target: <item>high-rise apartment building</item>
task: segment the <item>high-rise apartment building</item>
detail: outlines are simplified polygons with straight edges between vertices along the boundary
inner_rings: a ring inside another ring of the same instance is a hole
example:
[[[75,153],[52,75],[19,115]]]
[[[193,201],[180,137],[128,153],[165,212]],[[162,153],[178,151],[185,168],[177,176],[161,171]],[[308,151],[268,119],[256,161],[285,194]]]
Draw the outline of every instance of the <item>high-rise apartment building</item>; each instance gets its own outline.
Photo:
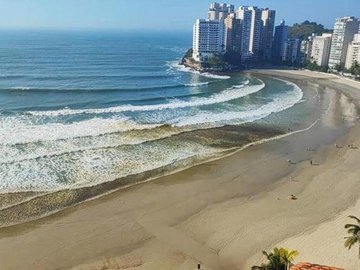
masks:
[[[233,52],[241,56],[241,61],[246,62],[257,59],[268,60],[271,58],[271,52],[275,18],[275,11],[267,9],[262,9],[255,7],[240,6],[236,11],[233,5],[221,4],[215,2],[210,5],[207,20],[197,20],[194,27],[193,55],[195,60],[200,61],[206,60],[211,54],[222,53],[229,51]],[[209,33],[214,30],[216,33]],[[224,31],[221,29],[224,25]]]
[[[195,61],[202,62],[207,62],[212,55],[220,54],[224,52],[226,47],[225,32],[225,25],[223,20],[203,20],[197,19],[194,25],[193,32],[193,57]]]
[[[225,24],[226,42],[226,50],[229,51],[240,53],[241,49],[241,20],[237,19],[235,14],[231,13],[225,20]]]
[[[211,20],[225,20],[229,14],[234,13],[234,5],[230,5],[222,3],[222,4],[215,2],[213,3],[211,3],[210,6],[208,14],[208,19]]]
[[[271,57],[272,40],[273,36],[275,20],[275,10],[263,9],[257,7],[253,7],[241,6],[236,12],[236,18],[241,20],[242,38],[242,54],[254,59],[258,57],[262,59],[270,59]]]
[[[284,20],[282,20],[280,24],[280,25],[275,27],[275,31],[272,50],[272,55],[274,62],[280,62],[284,61],[284,56],[286,59],[286,53],[287,55],[286,48],[286,42],[288,38],[288,26],[286,25]]]
[[[348,46],[353,40],[355,34],[359,32],[360,21],[353,17],[346,17],[342,18],[336,19],[332,40],[331,48],[330,52],[329,67],[333,69],[338,65],[344,66],[346,61]]]
[[[311,61],[316,63],[320,66],[325,67],[328,65],[329,61],[331,44],[332,36],[332,34],[322,34],[322,36],[317,36],[313,37],[312,41],[311,56]]]
[[[243,61],[247,61],[252,58],[252,53],[250,50],[251,31],[252,25],[252,18],[253,12],[247,7],[240,7],[236,12],[236,18],[240,20],[241,22],[241,38],[240,51]]]
[[[250,37],[249,50],[252,54],[253,55],[257,55],[259,51],[260,47],[261,38],[262,30],[262,22],[261,18],[262,16],[262,10],[256,7],[248,7],[248,9],[251,13],[251,20]]]
[[[262,11],[261,19],[262,23],[261,38],[260,44],[259,55],[262,60],[270,60],[271,58],[271,54],[274,31],[276,10],[264,9]]]
[[[281,59],[282,61],[286,61],[294,64],[296,63],[300,63],[301,59],[300,51],[301,47],[301,39],[289,39],[285,41],[283,53]]]
[[[354,37],[354,39],[350,45],[349,43],[347,54],[345,65],[345,68],[350,69],[355,62],[358,62],[360,65],[360,34],[356,34]]]

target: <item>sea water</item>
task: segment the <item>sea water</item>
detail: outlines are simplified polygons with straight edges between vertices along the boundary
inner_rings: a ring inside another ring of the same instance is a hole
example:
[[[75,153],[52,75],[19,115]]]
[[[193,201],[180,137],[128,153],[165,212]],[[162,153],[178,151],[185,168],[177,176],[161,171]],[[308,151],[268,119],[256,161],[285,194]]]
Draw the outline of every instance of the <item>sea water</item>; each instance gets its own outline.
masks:
[[[305,109],[301,107],[304,100],[304,93],[297,85],[273,78],[262,78],[246,74],[218,75],[197,73],[179,65],[179,61],[191,44],[191,33],[160,33],[29,31],[2,31],[0,37],[0,193],[23,191],[51,191],[98,184],[170,165],[191,158],[209,157],[227,149],[227,146],[221,147],[220,139],[226,142],[226,138],[218,138],[216,144],[211,136],[195,137],[194,131],[253,123],[280,126],[287,126],[295,122],[301,122]]]

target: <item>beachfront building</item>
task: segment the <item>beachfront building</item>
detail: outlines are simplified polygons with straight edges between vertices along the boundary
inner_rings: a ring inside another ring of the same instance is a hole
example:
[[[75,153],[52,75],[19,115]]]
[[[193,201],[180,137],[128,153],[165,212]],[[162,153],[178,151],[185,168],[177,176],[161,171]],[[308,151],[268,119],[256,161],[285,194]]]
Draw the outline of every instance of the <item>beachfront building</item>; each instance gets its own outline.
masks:
[[[359,20],[353,17],[346,17],[342,18],[336,19],[334,30],[332,38],[332,42],[330,52],[329,67],[333,69],[339,65],[343,67],[345,65],[347,54],[348,49],[348,45],[353,41],[354,35],[359,32],[360,22]]]
[[[267,8],[265,9],[260,8],[256,7],[241,6],[236,12],[236,18],[241,21],[241,52],[243,60],[245,61],[261,59],[270,59],[271,55],[272,41],[274,29],[275,20],[275,16],[276,12]]]
[[[223,20],[205,20],[197,19],[194,25],[193,32],[193,60],[200,62],[207,62],[213,55],[221,54],[225,52],[226,44],[225,25]]]
[[[261,25],[262,23],[261,30],[261,39],[260,44],[259,55],[260,59],[265,60],[270,60],[271,58],[272,45],[274,32],[275,22],[276,11],[265,8],[267,9],[262,9],[261,16]]]
[[[348,48],[346,61],[345,63],[345,67],[346,69],[350,69],[355,62],[358,62],[360,65],[360,34],[356,34],[354,37],[354,39],[351,44],[349,44]]]
[[[241,27],[242,25],[241,20],[237,19],[235,13],[232,13],[228,15],[228,16],[225,20],[225,24],[226,44],[226,51],[229,51],[236,52],[240,53],[241,49]]]
[[[282,61],[287,62],[294,64],[299,64],[301,61],[301,56],[300,52],[301,46],[301,39],[289,39],[285,41],[285,43],[282,57]]]
[[[252,7],[248,7],[248,9],[251,13],[251,20],[250,35],[249,50],[252,55],[256,57],[258,56],[259,49],[260,49],[262,25],[262,19],[261,21],[262,14],[262,10],[256,7],[250,6]]]
[[[310,60],[311,58],[311,61],[316,63],[320,66],[324,67],[328,66],[330,54],[331,42],[332,38],[332,34],[322,34],[322,36],[317,36],[313,37],[312,42],[311,55]]]
[[[288,26],[286,25],[284,20],[280,21],[280,25],[275,27],[275,31],[273,43],[272,48],[272,57],[274,62],[278,63],[284,61],[284,57],[286,59],[287,52],[286,51],[286,46],[287,46],[286,42],[288,39]]]
[[[242,57],[242,61],[245,62],[251,59],[251,52],[249,51],[250,45],[251,32],[252,16],[252,11],[249,10],[248,7],[240,7],[236,12],[236,18],[241,21],[240,36],[241,34],[240,43],[240,52]]]
[[[275,15],[275,10],[265,9],[249,6],[241,6],[236,11],[233,5],[221,4],[215,2],[210,5],[207,20],[197,20],[194,26],[193,43],[193,57],[196,61],[203,62],[208,60],[211,55],[229,52],[239,55],[242,63],[245,63],[259,59],[268,61],[271,57],[272,42],[274,29]]]
[[[208,20],[225,20],[229,14],[234,13],[234,5],[228,5],[228,4],[213,2],[215,3],[211,3],[210,6],[208,14]]]

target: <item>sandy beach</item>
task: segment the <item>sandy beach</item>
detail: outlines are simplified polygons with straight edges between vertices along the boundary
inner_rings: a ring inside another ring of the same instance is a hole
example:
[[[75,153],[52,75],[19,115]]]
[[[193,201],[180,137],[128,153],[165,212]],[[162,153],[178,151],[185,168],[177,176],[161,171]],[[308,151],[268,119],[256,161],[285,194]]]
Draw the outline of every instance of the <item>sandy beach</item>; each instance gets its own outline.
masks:
[[[297,260],[336,266],[351,270],[359,269],[360,263],[357,257],[357,249],[346,250],[343,244],[345,233],[344,226],[350,214],[360,216],[360,165],[360,149],[350,149],[348,145],[360,146],[360,127],[358,120],[360,101],[360,83],[326,74],[306,71],[254,70],[253,74],[261,76],[275,76],[294,82],[308,92],[313,88],[320,89],[331,102],[328,109],[321,111],[321,118],[306,129],[256,144],[234,154],[138,185],[117,191],[108,195],[72,207],[48,217],[14,226],[0,229],[0,255],[1,269],[129,269],[144,270],[195,269],[199,261],[205,270],[225,269],[249,269],[252,265],[262,263],[261,252],[279,246],[296,249],[301,253]],[[290,200],[291,195],[296,196],[297,200]]]

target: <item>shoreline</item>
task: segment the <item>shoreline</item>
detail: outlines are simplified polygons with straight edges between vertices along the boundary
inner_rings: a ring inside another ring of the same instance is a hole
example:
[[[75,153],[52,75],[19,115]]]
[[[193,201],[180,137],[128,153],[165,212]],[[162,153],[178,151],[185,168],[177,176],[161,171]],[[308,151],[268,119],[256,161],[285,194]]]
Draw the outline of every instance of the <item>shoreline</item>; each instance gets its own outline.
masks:
[[[7,248],[0,257],[4,263],[4,267],[20,269],[40,269],[58,265],[60,269],[99,269],[105,265],[121,266],[123,270],[132,267],[138,269],[192,269],[197,261],[201,261],[209,269],[237,269],[252,262],[244,261],[279,241],[304,232],[329,220],[349,207],[359,198],[352,196],[345,203],[334,197],[339,206],[332,211],[325,209],[322,218],[316,218],[311,215],[291,228],[285,227],[274,240],[269,234],[262,239],[245,240],[259,228],[266,229],[272,224],[281,228],[272,217],[272,209],[267,213],[264,208],[286,201],[279,206],[283,213],[282,219],[293,212],[309,210],[313,198],[300,199],[292,205],[287,197],[293,192],[305,190],[311,180],[301,183],[292,191],[294,184],[288,181],[289,175],[304,175],[310,179],[320,170],[331,171],[331,166],[308,167],[308,160],[313,157],[325,163],[334,163],[347,154],[357,155],[357,151],[343,149],[333,157],[334,150],[331,143],[322,146],[315,152],[298,154],[304,144],[310,144],[308,136],[321,132],[316,123],[309,130],[292,134],[260,144],[255,144],[231,155],[189,168],[171,175],[164,176],[150,182],[134,186],[70,208],[52,216],[36,221],[7,228],[0,229],[0,247]],[[337,137],[344,145],[349,138],[353,141],[360,132],[357,125],[348,132]],[[359,105],[359,94],[351,88],[343,90]],[[268,219],[261,221],[246,208],[256,209]],[[287,156],[295,156],[291,159],[299,160],[298,164],[291,166],[286,162]],[[273,194],[283,189],[288,190],[280,195],[280,202],[273,198]],[[352,190],[347,191],[352,194],[360,188],[357,183],[351,181]],[[310,205],[299,210],[296,204],[306,202]],[[285,218],[285,222],[294,223],[293,219]],[[15,261],[14,255],[20,256],[21,260]],[[328,196],[341,191],[337,189]],[[334,116],[339,113],[334,108]],[[298,73],[298,79],[304,80]],[[41,245],[34,246],[35,242]]]

